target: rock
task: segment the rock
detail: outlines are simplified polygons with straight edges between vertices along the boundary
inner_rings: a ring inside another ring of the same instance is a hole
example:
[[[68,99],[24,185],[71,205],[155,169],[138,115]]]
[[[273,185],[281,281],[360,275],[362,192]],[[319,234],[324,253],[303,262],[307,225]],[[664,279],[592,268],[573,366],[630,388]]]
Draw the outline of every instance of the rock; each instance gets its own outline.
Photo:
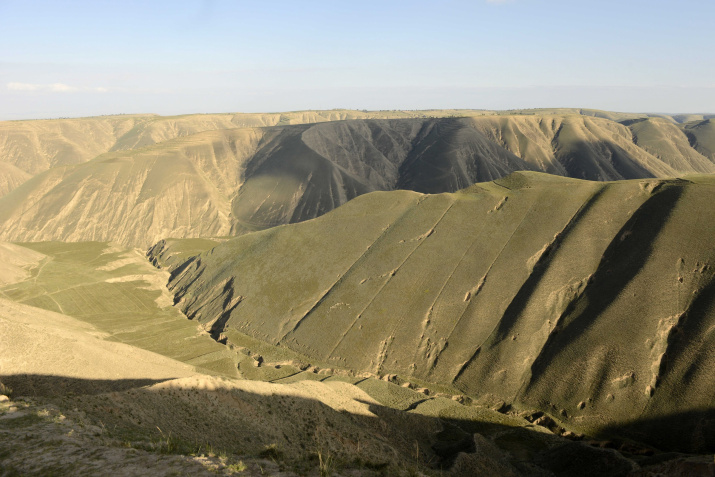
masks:
[[[533,424],[541,426],[548,428],[555,426],[555,423],[552,418],[549,417],[544,415],[533,421]]]
[[[493,410],[500,413],[505,413],[509,410],[511,406],[505,402],[504,401],[500,401],[491,407],[492,411]]]

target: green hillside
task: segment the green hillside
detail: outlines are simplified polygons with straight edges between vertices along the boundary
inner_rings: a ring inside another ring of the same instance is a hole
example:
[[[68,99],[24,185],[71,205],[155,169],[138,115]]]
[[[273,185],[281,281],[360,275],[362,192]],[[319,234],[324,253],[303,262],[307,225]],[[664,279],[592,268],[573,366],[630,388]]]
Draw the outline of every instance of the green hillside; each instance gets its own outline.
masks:
[[[692,176],[681,179],[596,183],[531,173],[515,173],[503,179],[478,185],[454,194],[424,195],[406,191],[369,193],[316,220],[246,235],[219,245],[176,268],[169,285],[187,316],[231,336],[232,330],[288,348],[326,364],[379,375],[395,373],[405,378],[449,386],[487,403],[538,409],[584,433],[626,436],[658,446],[694,451],[714,448],[706,419],[712,419],[713,399],[710,368],[715,350],[713,330],[715,273],[712,241],[715,231],[711,208],[715,185],[711,176]]]

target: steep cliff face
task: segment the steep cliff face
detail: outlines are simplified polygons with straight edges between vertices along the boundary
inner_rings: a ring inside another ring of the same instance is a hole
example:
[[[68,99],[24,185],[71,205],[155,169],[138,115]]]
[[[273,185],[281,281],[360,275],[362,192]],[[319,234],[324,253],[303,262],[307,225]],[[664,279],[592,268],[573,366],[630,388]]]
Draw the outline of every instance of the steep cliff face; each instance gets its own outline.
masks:
[[[449,385],[488,403],[504,402],[544,411],[585,432],[595,433],[606,430],[664,447],[694,450],[712,449],[712,368],[715,362],[715,248],[715,218],[710,206],[715,195],[715,183],[711,176],[598,183],[520,172],[490,183],[476,185],[455,194],[423,195],[408,191],[380,192],[366,195],[314,221],[249,234],[221,244],[175,268],[169,285],[187,316],[228,331],[233,329],[276,345],[283,346],[330,365],[377,374],[397,373],[408,378]]]

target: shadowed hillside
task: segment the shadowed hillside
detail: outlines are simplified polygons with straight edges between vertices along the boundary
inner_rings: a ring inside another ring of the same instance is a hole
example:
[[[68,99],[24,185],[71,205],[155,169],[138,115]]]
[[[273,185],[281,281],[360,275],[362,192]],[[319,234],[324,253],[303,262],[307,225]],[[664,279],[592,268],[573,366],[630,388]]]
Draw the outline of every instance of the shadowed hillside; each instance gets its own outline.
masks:
[[[428,177],[410,186],[425,190],[454,190],[477,181],[494,179],[514,170],[529,168],[522,160],[487,140],[460,120],[380,120],[337,122],[283,127],[210,131],[134,151],[109,153],[76,167],[55,168],[36,176],[0,201],[0,221],[3,225],[2,238],[10,240],[112,240],[145,247],[165,237],[216,236],[234,234],[317,217],[359,195],[376,190],[389,190],[434,167],[428,161],[436,162],[445,173]],[[435,151],[435,155],[425,154],[425,150]]]
[[[279,113],[192,114],[179,116],[137,115],[124,115],[66,119],[9,121],[0,121],[0,162],[9,163],[32,175],[56,166],[82,163],[108,151],[134,149],[210,130],[312,123],[352,119],[364,119],[413,118],[463,116],[487,113],[482,111],[461,110],[407,111],[373,111],[332,110],[328,111],[302,111]]]
[[[699,121],[693,123],[689,123],[683,126],[683,130],[688,138],[692,147],[715,163],[715,122],[711,119]]]
[[[373,111],[332,110],[328,111],[301,111],[281,113],[192,114],[179,116],[137,115],[124,115],[83,118],[44,120],[0,121],[0,197],[34,175],[54,167],[83,163],[109,151],[136,149],[210,130],[312,123],[350,119],[452,117],[488,113],[484,111],[463,110],[405,111]],[[18,176],[19,171],[26,173],[26,177]]]
[[[689,146],[688,137],[674,124],[661,119],[635,119],[627,126],[607,119],[577,115],[514,115],[465,118],[356,120],[285,126],[210,130],[134,150],[108,152],[80,165],[55,167],[36,175],[0,199],[0,240],[116,241],[126,245],[145,247],[167,237],[231,236],[317,217],[358,196],[372,191],[402,189],[432,193],[453,192],[478,182],[497,179],[517,170],[535,170],[591,180],[608,180],[674,176],[686,173],[715,172],[715,164]],[[194,116],[169,122],[169,118],[145,119],[130,136],[137,138],[151,126],[178,136],[187,132],[178,125]],[[317,121],[324,117],[305,113],[297,119]],[[217,126],[207,114],[205,123],[191,122],[206,127]],[[141,146],[144,140],[138,140],[127,147]]]
[[[395,373],[406,378],[448,385],[486,402],[540,410],[583,432],[635,436],[655,446],[711,453],[713,396],[711,371],[715,357],[715,268],[713,201],[715,185],[711,176],[609,183],[587,182],[533,173],[516,173],[492,183],[478,184],[458,193],[428,196],[406,191],[368,194],[317,220],[246,235],[219,245],[176,268],[169,285],[185,314],[231,339],[233,330],[291,349],[326,364],[381,375]],[[678,413],[686,417],[676,423],[654,418]],[[647,434],[633,422],[634,416],[649,422]]]

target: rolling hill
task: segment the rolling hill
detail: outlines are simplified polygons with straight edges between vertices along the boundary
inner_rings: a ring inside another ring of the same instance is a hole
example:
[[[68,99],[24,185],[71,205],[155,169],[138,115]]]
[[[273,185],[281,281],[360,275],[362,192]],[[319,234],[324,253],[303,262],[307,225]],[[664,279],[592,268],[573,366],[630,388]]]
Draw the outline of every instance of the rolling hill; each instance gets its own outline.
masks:
[[[301,355],[244,337],[239,346],[217,343],[201,323],[190,321],[175,308],[163,284],[169,274],[153,267],[138,253],[105,243],[54,243],[0,244],[0,372],[0,472],[23,474],[125,473],[167,475],[265,474],[303,475],[333,467],[349,475],[394,475],[406,468],[432,475],[451,468],[451,475],[493,474],[530,475],[556,467],[561,455],[578,455],[581,463],[602,472],[637,468],[635,462],[609,449],[598,449],[553,433],[545,425],[471,404],[464,396],[434,393],[360,375],[309,366]],[[208,241],[189,241],[183,251],[209,246]]]
[[[177,116],[161,116],[150,114],[105,116],[84,118],[40,120],[0,121],[0,162],[9,163],[32,175],[53,167],[85,162],[105,152],[134,149],[210,130],[312,123],[352,119],[374,119],[458,116],[487,113],[482,111],[460,110],[408,111],[373,111],[331,110],[327,111],[301,111],[281,113],[259,113],[193,114]]]
[[[688,138],[692,147],[715,163],[715,124],[712,119],[707,119],[709,120],[698,121],[684,125],[683,130]]]
[[[175,473],[323,474],[333,460],[344,475],[426,474],[477,475],[641,475],[710,472],[715,444],[715,397],[712,386],[715,363],[715,128],[709,115],[632,114],[584,109],[536,109],[507,111],[451,110],[417,111],[304,111],[260,114],[134,115],[57,120],[0,122],[0,422],[0,474],[128,472]]]
[[[482,183],[453,194],[424,195],[410,191],[376,192],[363,196],[316,220],[250,234],[224,242],[174,268],[169,286],[183,312],[229,342],[242,334],[303,354],[322,364],[382,376],[396,374],[408,381],[434,383],[450,387],[490,405],[535,409],[573,429],[592,435],[628,437],[657,447],[694,452],[713,452],[713,413],[712,372],[715,355],[715,248],[715,219],[711,206],[715,191],[713,175],[689,176],[679,179],[589,182],[529,172],[518,172],[490,183]],[[162,245],[151,256],[162,262]]]
[[[11,164],[0,162],[0,197],[6,194],[28,180],[32,176]]]
[[[715,164],[690,146],[688,136],[674,123],[657,118],[628,120],[622,124],[607,119],[578,115],[501,115],[465,118],[375,119],[338,121],[284,126],[208,130],[141,148],[143,143],[186,134],[181,122],[191,120],[196,129],[221,126],[208,115],[203,124],[191,118],[144,120],[113,147],[139,147],[135,149],[110,151],[81,164],[52,167],[21,184],[0,199],[0,239],[15,241],[61,240],[66,241],[114,241],[144,248],[163,238],[230,236],[318,217],[360,195],[374,191],[404,189],[427,193],[455,192],[476,182],[493,180],[519,170],[533,170],[591,180],[611,180],[677,176],[682,174],[715,172]],[[315,121],[327,118],[306,113],[288,120]],[[705,145],[711,130],[695,128]]]

